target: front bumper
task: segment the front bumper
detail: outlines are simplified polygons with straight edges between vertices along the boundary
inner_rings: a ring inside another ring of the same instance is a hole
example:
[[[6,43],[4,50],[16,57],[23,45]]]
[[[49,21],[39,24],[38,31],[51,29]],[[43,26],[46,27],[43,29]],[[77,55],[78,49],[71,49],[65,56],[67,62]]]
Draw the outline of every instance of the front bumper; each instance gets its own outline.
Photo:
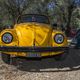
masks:
[[[50,56],[57,55],[64,53],[67,51],[68,51],[69,48],[67,47],[23,47],[9,46],[0,46],[0,51],[4,53],[17,56],[21,56],[29,58],[38,58]]]
[[[70,49],[67,47],[23,47],[11,46],[0,46],[0,51],[5,52],[34,52],[32,53],[37,52],[55,52],[64,51]]]

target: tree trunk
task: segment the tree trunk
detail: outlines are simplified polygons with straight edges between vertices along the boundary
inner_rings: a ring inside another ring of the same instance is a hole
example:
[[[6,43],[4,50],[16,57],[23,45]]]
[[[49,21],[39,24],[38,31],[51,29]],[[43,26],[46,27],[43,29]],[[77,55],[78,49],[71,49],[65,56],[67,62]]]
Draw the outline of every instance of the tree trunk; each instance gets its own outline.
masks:
[[[68,19],[66,27],[66,34],[69,38],[71,34],[71,26],[70,26],[72,14],[73,10],[73,6],[71,4],[68,8]]]

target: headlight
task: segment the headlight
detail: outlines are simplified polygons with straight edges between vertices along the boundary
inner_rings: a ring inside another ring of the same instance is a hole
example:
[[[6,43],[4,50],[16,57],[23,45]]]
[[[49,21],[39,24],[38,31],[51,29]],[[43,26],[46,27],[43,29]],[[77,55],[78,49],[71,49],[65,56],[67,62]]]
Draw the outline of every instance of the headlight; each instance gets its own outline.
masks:
[[[56,34],[54,38],[55,42],[59,44],[63,43],[64,41],[64,36],[61,34]]]
[[[2,40],[4,43],[8,43],[7,44],[12,42],[13,38],[12,34],[8,32],[7,32],[3,34],[2,36]]]

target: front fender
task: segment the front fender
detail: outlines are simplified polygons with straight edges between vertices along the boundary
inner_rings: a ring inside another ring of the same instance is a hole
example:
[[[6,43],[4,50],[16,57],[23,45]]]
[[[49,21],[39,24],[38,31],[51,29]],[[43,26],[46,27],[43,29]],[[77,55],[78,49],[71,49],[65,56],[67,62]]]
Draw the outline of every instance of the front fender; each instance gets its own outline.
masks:
[[[5,46],[18,46],[19,40],[18,42],[18,37],[15,30],[13,29],[7,29],[3,30],[0,34],[0,45]],[[11,33],[13,37],[13,39],[11,43],[7,44],[2,41],[2,35],[6,33],[6,32]]]
[[[68,46],[67,38],[63,32],[56,30],[58,31],[53,31],[52,36],[52,46],[63,47]],[[62,34],[64,37],[64,42],[60,44],[56,43],[54,39],[54,38],[56,34]]]

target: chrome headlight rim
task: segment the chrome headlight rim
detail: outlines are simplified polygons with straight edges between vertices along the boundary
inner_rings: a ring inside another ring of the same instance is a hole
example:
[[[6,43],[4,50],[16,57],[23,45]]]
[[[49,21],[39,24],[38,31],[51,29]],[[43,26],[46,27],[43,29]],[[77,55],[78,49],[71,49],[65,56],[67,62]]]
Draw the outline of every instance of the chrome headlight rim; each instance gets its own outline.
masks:
[[[54,41],[58,44],[62,44],[64,41],[64,35],[59,33],[57,33],[54,37]],[[58,42],[56,39],[57,36],[61,36],[63,38],[61,42]]]
[[[6,44],[10,44],[13,40],[13,36],[10,32],[6,32],[2,35],[1,40]],[[8,34],[8,36],[9,34],[11,38],[9,42],[8,40],[8,42],[4,40],[4,36]]]

